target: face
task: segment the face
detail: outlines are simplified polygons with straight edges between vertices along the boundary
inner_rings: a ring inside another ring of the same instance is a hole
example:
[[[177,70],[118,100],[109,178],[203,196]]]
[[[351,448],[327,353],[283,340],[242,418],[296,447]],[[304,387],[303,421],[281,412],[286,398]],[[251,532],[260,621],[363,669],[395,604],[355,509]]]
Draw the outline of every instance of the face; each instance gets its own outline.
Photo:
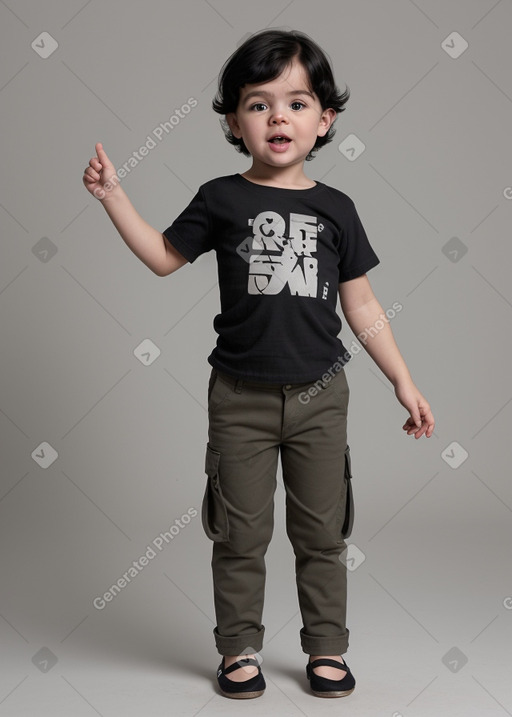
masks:
[[[325,135],[337,115],[333,109],[322,110],[320,102],[315,93],[311,94],[308,88],[307,75],[303,66],[294,58],[290,66],[286,68],[281,75],[271,81],[257,84],[246,84],[240,91],[239,103],[236,112],[226,115],[226,119],[235,137],[242,138],[253,159],[253,166],[287,167],[304,162],[305,158],[314,145],[317,137]],[[277,135],[285,135],[289,141],[270,142],[271,138]]]

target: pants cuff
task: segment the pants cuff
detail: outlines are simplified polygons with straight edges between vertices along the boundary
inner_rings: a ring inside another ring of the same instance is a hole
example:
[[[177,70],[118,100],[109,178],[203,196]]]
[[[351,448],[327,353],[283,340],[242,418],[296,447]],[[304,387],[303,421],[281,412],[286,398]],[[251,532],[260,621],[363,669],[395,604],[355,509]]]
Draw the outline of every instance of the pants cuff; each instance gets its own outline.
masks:
[[[232,655],[251,654],[262,651],[265,628],[263,625],[260,631],[241,636],[223,636],[218,633],[217,626],[213,630],[216,647],[220,655]]]
[[[348,650],[349,642],[349,636],[350,632],[348,627],[342,635],[338,636],[323,637],[307,635],[302,627],[300,631],[301,646],[304,653],[311,655],[342,655]]]

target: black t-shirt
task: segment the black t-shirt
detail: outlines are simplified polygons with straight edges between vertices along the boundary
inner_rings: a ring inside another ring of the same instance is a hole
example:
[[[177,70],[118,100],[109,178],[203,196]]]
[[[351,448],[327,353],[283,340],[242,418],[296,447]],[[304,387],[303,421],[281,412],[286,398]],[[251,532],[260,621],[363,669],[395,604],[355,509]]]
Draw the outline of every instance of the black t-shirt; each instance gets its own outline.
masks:
[[[370,244],[352,199],[342,192],[317,181],[314,187],[296,190],[256,184],[237,173],[213,179],[202,185],[188,206],[163,233],[173,246],[191,263],[204,253],[214,249],[217,257],[221,313],[214,317],[213,328],[218,334],[217,344],[207,361],[219,371],[250,380],[273,383],[298,383],[316,380],[338,361],[343,365],[350,357],[338,336],[342,323],[336,310],[339,283],[362,275],[380,262]]]

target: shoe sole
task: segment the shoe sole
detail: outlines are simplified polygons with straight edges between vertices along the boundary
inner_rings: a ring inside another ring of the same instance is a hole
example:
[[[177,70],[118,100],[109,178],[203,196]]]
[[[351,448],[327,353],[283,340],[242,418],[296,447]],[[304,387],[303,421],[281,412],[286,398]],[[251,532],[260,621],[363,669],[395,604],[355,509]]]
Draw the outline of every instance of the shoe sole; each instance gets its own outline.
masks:
[[[312,690],[313,694],[320,697],[328,697],[326,698],[335,697],[341,697],[349,695],[354,691],[355,687],[351,689],[344,691],[318,691]]]
[[[230,693],[226,692],[220,688],[219,688],[222,695],[229,698],[242,699],[247,699],[259,697],[263,694],[265,690],[254,691],[244,692],[238,692]]]

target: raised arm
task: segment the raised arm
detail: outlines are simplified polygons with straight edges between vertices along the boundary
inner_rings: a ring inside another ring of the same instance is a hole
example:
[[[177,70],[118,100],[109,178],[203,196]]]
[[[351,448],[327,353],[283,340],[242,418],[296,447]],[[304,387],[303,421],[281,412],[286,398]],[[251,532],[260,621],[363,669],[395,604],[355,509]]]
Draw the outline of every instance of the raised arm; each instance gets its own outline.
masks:
[[[84,172],[83,182],[88,191],[100,201],[122,238],[135,255],[151,270],[157,275],[162,277],[172,273],[189,261],[167,241],[163,234],[146,222],[135,209],[120,184],[114,167],[105,152],[101,143],[95,145],[97,156],[90,159],[89,165]]]
[[[365,349],[380,369],[393,385],[397,399],[411,413],[403,428],[409,435],[414,434],[416,439],[425,434],[427,438],[432,435],[435,423],[429,404],[418,390],[413,382],[408,369],[395,341],[389,322],[383,319],[385,312],[375,296],[366,275],[338,284],[341,307],[347,322],[354,333],[361,341]]]

